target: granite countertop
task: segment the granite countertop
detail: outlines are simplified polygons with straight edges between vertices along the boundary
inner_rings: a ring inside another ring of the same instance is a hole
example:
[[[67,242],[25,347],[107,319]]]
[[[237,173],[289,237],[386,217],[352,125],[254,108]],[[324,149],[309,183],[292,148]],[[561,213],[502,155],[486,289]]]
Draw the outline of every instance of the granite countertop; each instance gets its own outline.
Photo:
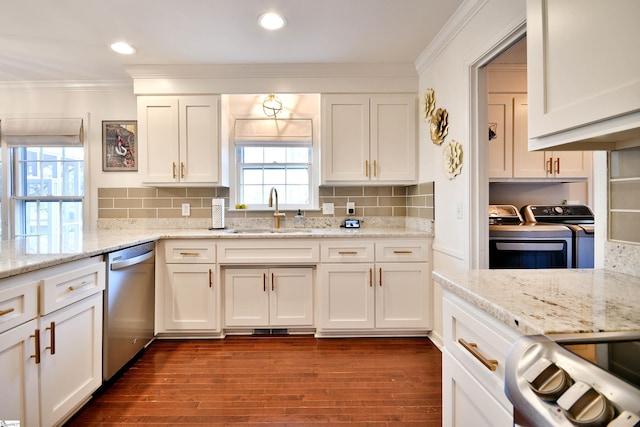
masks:
[[[640,277],[633,276],[600,269],[543,269],[539,270],[481,270],[434,272],[433,277],[444,289],[465,299],[501,321],[527,335],[541,334],[557,338],[564,334],[613,332],[620,333],[640,332]]]
[[[367,238],[386,237],[431,237],[432,233],[413,229],[397,228],[364,228],[353,230],[328,228],[306,229],[226,229],[218,230],[196,229],[119,229],[98,230],[77,235],[70,234],[62,235],[46,235],[0,241],[0,279],[60,264],[66,262],[110,252],[138,244],[164,239],[187,238],[192,239],[205,238],[228,239],[272,239],[276,238],[301,239],[313,239],[351,237]]]

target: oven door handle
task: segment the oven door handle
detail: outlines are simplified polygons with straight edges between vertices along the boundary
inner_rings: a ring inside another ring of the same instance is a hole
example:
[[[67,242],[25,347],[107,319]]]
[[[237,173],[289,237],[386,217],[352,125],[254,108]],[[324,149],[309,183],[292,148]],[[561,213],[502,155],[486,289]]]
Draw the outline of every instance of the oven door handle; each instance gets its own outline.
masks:
[[[496,242],[496,250],[521,251],[560,251],[564,250],[565,246],[565,241],[561,242]]]

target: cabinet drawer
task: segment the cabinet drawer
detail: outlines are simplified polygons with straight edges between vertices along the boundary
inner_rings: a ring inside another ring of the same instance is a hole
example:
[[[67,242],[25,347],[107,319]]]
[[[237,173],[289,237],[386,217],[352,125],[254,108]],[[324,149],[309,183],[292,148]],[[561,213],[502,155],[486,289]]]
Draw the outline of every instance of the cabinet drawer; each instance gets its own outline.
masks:
[[[377,262],[417,262],[428,261],[428,245],[427,241],[417,240],[413,241],[404,239],[405,240],[393,240],[376,243],[375,250],[375,257]]]
[[[321,258],[322,262],[339,263],[351,263],[374,262],[374,246],[373,242],[361,241],[363,242],[353,242],[352,240],[347,242],[343,241],[339,242],[330,242],[321,244]]]
[[[0,282],[0,333],[30,320],[37,316],[37,290],[38,280],[30,280],[30,281],[12,286],[5,286],[6,281]]]
[[[316,263],[320,260],[319,251],[319,244],[313,241],[305,241],[294,239],[279,239],[261,239],[255,240],[243,239],[236,241],[230,241],[218,244],[218,262],[221,264],[247,264],[264,265],[268,264],[272,265],[277,264],[303,264]]]
[[[450,294],[446,294],[443,303],[443,332],[445,348],[464,366],[471,372],[474,377],[507,409],[511,405],[504,393],[504,372],[506,356],[512,344],[521,334],[514,329],[510,328],[476,307]]]
[[[104,290],[105,286],[105,263],[94,259],[88,259],[70,263],[46,271],[41,283],[41,315],[47,314],[94,294],[98,293]]]
[[[215,263],[216,257],[216,246],[213,241],[206,239],[200,240],[168,240],[164,242],[165,259],[167,263],[192,263],[196,264],[209,263]]]

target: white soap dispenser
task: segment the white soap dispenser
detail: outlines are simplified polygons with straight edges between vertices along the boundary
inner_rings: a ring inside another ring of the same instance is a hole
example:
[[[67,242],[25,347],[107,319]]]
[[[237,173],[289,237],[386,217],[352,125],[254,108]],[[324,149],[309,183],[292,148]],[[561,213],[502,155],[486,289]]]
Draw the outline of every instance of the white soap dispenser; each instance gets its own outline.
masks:
[[[298,209],[298,211],[294,218],[294,227],[297,228],[303,228],[304,226],[304,218],[302,214],[300,209]]]

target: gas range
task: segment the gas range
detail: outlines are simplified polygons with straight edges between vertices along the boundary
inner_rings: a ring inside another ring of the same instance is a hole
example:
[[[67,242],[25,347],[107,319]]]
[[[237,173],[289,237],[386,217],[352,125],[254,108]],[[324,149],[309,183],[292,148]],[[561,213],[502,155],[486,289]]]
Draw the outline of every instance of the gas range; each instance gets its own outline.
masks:
[[[622,349],[622,356],[614,356],[624,361],[620,367],[620,360],[590,361],[568,349],[571,342],[561,344],[544,336],[526,336],[519,339],[512,347],[506,361],[505,372],[505,393],[514,406],[514,419],[518,426],[528,427],[579,426],[640,427],[640,361],[637,350],[640,346],[640,337],[619,335],[606,338],[595,333],[593,341],[582,341],[582,345],[612,345],[623,344],[637,347]],[[610,352],[599,357],[607,359],[614,357]]]

